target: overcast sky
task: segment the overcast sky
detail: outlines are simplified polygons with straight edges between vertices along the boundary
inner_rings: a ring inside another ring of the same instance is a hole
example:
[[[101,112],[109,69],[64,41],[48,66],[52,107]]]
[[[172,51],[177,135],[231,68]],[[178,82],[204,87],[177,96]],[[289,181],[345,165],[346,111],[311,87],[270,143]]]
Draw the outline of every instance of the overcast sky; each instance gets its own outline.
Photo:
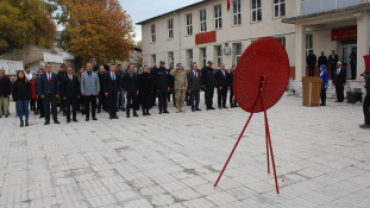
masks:
[[[133,23],[134,29],[135,27],[136,36],[135,40],[137,41],[141,40],[141,26],[135,24],[136,23],[167,12],[174,10],[181,7],[201,1],[202,0],[118,0],[122,6],[123,10],[126,10],[131,16]]]

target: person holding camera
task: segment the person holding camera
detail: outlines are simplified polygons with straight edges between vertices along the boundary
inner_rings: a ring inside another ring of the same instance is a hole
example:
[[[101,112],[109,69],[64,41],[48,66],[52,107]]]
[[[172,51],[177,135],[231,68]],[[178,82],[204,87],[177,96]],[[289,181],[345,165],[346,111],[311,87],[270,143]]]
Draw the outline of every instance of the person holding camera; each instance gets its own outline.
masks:
[[[360,75],[363,76],[365,80],[365,82],[366,94],[365,99],[363,103],[363,108],[365,120],[365,123],[359,126],[362,128],[370,128],[370,72],[366,72],[363,74]]]

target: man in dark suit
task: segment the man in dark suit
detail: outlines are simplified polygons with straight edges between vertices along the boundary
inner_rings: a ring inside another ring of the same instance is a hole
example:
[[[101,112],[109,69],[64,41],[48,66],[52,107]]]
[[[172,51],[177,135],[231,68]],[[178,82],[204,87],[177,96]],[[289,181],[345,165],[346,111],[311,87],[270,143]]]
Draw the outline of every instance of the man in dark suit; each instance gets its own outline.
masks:
[[[71,115],[71,104],[72,106],[73,122],[78,122],[76,118],[77,106],[77,99],[79,99],[80,93],[80,85],[77,76],[73,75],[73,73],[72,68],[68,67],[67,69],[67,73],[68,74],[63,77],[62,87],[63,86],[62,94],[66,104],[66,109],[67,123],[71,123],[70,113]]]
[[[314,76],[315,69],[317,61],[317,59],[315,55],[314,56],[312,49],[309,53],[309,55],[307,57],[307,64],[309,72],[309,76],[312,77]]]
[[[117,115],[118,108],[117,107],[117,100],[119,96],[118,96],[120,92],[120,77],[119,73],[115,72],[116,70],[116,66],[112,64],[108,73],[106,73],[102,87],[102,91],[105,93],[106,99],[106,103],[107,109],[109,113],[109,119],[120,119]]]
[[[352,51],[352,52],[349,57],[350,58],[351,72],[351,79],[354,80],[356,79],[357,75],[357,48],[353,48]]]
[[[205,93],[205,100],[207,108],[207,110],[215,110],[215,108],[213,108],[213,103],[214,89],[216,81],[215,77],[215,71],[213,68],[213,63],[212,61],[208,61],[206,66],[201,70],[202,76],[202,88],[204,89]]]
[[[332,54],[329,56],[328,60],[328,64],[332,66],[330,66],[331,68],[330,72],[331,76],[331,78],[333,81],[335,76],[336,70],[336,64],[337,64],[339,60],[338,55],[335,54],[335,50],[332,50]]]
[[[60,123],[57,118],[57,97],[58,99],[60,93],[59,90],[60,90],[58,84],[58,78],[56,74],[51,72],[52,71],[52,67],[50,63],[49,63],[45,65],[46,73],[42,74],[40,78],[41,79],[39,83],[40,85],[38,89],[39,89],[39,93],[38,93],[44,101],[44,111],[45,121],[44,125],[49,125],[50,123],[50,104],[51,106],[51,110],[53,118],[55,124],[60,124]]]
[[[158,98],[158,104],[159,114],[163,113],[167,114],[169,113],[167,109],[167,101],[168,95],[171,85],[170,78],[171,74],[170,76],[168,69],[165,68],[165,62],[162,60],[160,63],[159,67],[154,69],[153,74],[153,79],[155,84],[155,88],[157,92]]]
[[[188,92],[190,95],[190,103],[192,111],[193,112],[197,111],[201,111],[200,107],[199,109],[200,96],[200,92],[202,84],[201,79],[202,81],[200,71],[196,63],[193,63],[193,66],[191,71],[187,74],[188,84]]]
[[[336,73],[335,74],[333,84],[334,82],[336,90],[337,98],[338,100],[335,102],[343,102],[344,100],[344,86],[346,83],[346,72],[342,67],[342,63],[340,62],[338,62],[337,65]]]
[[[318,60],[318,66],[322,66],[323,65],[327,66],[328,62],[328,61],[327,57],[326,57],[324,52],[322,50],[321,55]]]
[[[234,75],[236,68],[235,64],[234,66],[233,64],[231,71],[230,69],[229,77],[228,82],[229,80],[230,94],[230,104],[231,108],[238,107],[238,106],[234,97],[233,84]]]
[[[62,86],[64,78],[67,74],[67,65],[63,63],[62,63],[60,67],[60,69],[57,74],[59,86],[60,91],[61,95],[63,94],[62,89],[63,91],[63,86]],[[61,100],[60,112],[63,112],[64,117],[65,116],[66,110],[66,100],[62,99]]]
[[[129,118],[130,118],[130,107],[132,101],[133,115],[134,117],[138,117],[136,110],[137,95],[139,94],[139,87],[137,74],[134,73],[134,65],[132,64],[131,63],[128,67],[128,72],[125,74],[124,79],[124,86],[126,98],[126,117]],[[163,98],[165,99],[164,101],[166,102],[166,97]]]
[[[229,86],[228,79],[228,72],[226,71],[225,64],[223,63],[221,63],[220,68],[221,68],[216,74],[217,85],[218,101],[218,105],[219,109],[223,108],[227,108],[226,106],[227,94]]]

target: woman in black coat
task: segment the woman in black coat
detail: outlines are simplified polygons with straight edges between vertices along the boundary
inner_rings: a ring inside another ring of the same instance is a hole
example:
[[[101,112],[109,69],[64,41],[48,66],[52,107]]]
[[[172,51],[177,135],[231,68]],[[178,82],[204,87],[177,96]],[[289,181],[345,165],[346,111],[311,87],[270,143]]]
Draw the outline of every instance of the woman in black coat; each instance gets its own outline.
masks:
[[[143,115],[146,116],[146,115],[150,116],[149,110],[152,106],[152,96],[153,92],[152,87],[152,81],[151,76],[149,73],[149,68],[146,66],[144,66],[143,71],[143,75],[142,73],[139,77],[139,90],[141,101],[143,111]]]
[[[32,99],[31,88],[30,82],[25,78],[25,74],[24,71],[18,71],[16,80],[13,84],[13,92],[12,97],[13,95],[13,101],[16,102],[17,113],[19,117],[20,121],[20,127],[27,126],[29,126],[28,120],[29,116],[29,101]],[[23,119],[23,115],[25,118],[25,124],[23,120]]]

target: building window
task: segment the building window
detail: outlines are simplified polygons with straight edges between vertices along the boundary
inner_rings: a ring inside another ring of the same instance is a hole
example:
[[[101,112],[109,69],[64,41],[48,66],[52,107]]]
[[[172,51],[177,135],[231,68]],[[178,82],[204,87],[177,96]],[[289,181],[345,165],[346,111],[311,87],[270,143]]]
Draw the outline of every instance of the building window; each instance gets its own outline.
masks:
[[[173,19],[169,19],[168,22],[168,38],[171,39],[174,37],[173,30]]]
[[[191,67],[193,63],[193,50],[191,49],[192,50],[187,50],[187,54],[189,66]]]
[[[174,64],[174,52],[169,52],[168,54],[168,58],[169,64]]]
[[[201,67],[205,67],[207,63],[207,55],[206,48],[202,48],[201,51],[201,58],[203,66]]]
[[[192,35],[193,33],[192,17],[192,14],[187,14],[187,35]]]
[[[222,46],[217,46],[216,48],[217,52],[216,50],[217,54],[217,61],[218,67],[221,65],[222,61]]]
[[[201,10],[200,13],[200,18],[201,32],[206,32],[207,30],[207,24],[206,19],[207,21],[206,14],[206,10],[204,9],[205,10]]]
[[[219,5],[214,6],[214,17],[215,19],[214,18],[215,29],[219,29],[222,28],[222,17],[221,4]]]
[[[156,31],[155,24],[152,24],[151,27],[151,42],[154,43],[156,42]]]
[[[252,22],[255,22],[262,21],[262,8],[261,1],[263,0],[251,0],[252,2],[252,12],[251,10],[252,18]]]
[[[233,24],[236,25],[240,25],[242,23],[241,12],[241,0],[234,0],[233,3]]]
[[[282,44],[285,49],[286,47],[286,38],[284,37],[276,37],[277,40]]]
[[[242,53],[242,45],[243,44],[240,43],[236,44],[236,65],[238,63],[241,57]]]
[[[153,67],[156,66],[156,55],[151,55],[151,64]]]
[[[285,15],[285,0],[274,0],[274,16],[275,18],[280,17],[286,16]]]
[[[312,51],[313,51],[313,35],[311,34],[307,34],[306,37],[306,56],[308,56],[309,52]]]

